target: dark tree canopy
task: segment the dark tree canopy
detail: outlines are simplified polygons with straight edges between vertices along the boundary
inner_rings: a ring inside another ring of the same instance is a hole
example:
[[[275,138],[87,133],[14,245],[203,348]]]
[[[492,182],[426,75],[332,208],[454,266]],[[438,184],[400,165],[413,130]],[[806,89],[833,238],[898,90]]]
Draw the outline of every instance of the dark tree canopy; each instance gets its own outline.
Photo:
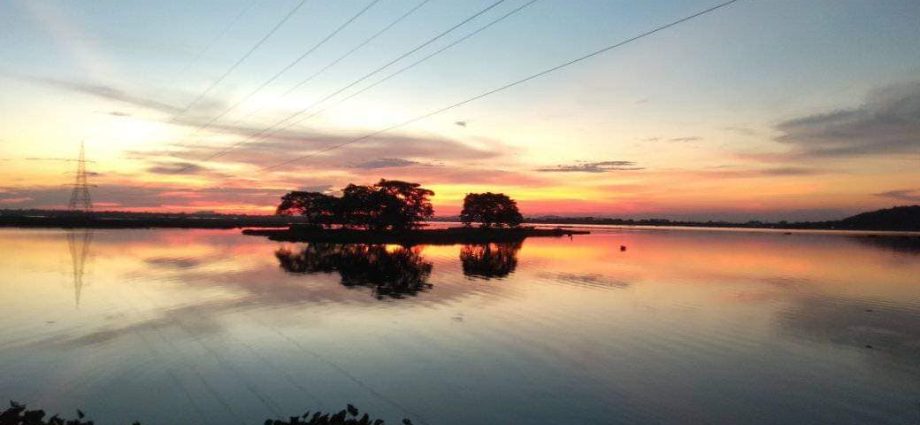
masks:
[[[487,192],[485,193],[473,193],[467,194],[464,200],[463,209],[460,216],[461,221],[467,226],[474,222],[480,223],[482,227],[500,226],[505,225],[513,227],[518,225],[524,220],[518,209],[516,202],[506,195],[501,193],[495,193]]]
[[[369,186],[350,184],[342,189],[342,197],[336,197],[316,192],[291,192],[284,196],[277,210],[277,214],[300,215],[307,217],[309,223],[326,226],[337,225],[375,230],[398,230],[416,227],[419,223],[432,217],[434,213],[430,198],[435,192],[421,187],[418,183],[382,179],[377,183]]]
[[[281,204],[277,207],[276,214],[281,215],[302,215],[307,218],[308,223],[327,226],[333,224],[337,219],[340,200],[338,198],[318,192],[310,192],[294,191],[283,196]]]
[[[350,184],[342,190],[343,194],[340,200],[340,207],[338,224],[349,227],[363,227],[372,228],[380,211],[380,198],[376,193],[372,186]]]
[[[429,198],[434,195],[433,191],[422,188],[420,184],[394,180],[387,180],[381,179],[374,187],[382,198],[382,213],[378,220],[385,226],[393,228],[400,228],[413,227],[420,222],[431,218],[435,212]]]

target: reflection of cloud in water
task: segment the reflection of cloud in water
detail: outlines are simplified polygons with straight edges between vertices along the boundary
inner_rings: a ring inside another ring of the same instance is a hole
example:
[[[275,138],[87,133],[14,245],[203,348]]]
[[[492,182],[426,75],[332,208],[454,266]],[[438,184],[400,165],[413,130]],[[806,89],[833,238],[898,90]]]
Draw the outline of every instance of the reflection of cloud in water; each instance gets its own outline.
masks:
[[[185,257],[154,257],[143,260],[148,264],[155,267],[182,269],[187,269],[200,266],[203,262],[197,259]]]
[[[861,350],[867,358],[875,364],[890,366],[893,362],[907,367],[915,373],[920,374],[920,315],[908,309],[890,305],[881,305],[851,300],[813,297],[805,297],[795,303],[792,308],[779,317],[779,326],[783,332],[811,341]]]
[[[159,331],[176,326],[180,327],[189,338],[194,339],[203,336],[220,332],[224,328],[215,318],[219,313],[245,307],[245,301],[217,301],[201,304],[189,305],[163,311],[155,317],[121,326],[117,325],[101,327],[88,333],[82,334],[78,336],[62,338],[57,336],[35,342],[31,345],[40,347],[45,346],[67,349],[71,349],[105,344],[133,334]],[[113,321],[120,322],[120,318],[112,317]]]
[[[792,290],[801,288],[813,283],[809,280],[796,277],[784,276],[769,276],[758,279],[753,279],[757,282],[765,283],[773,287]]]
[[[806,288],[814,285],[814,282],[810,280],[786,276],[774,276],[760,277],[754,276],[752,277],[741,277],[733,279],[739,283],[749,284],[735,292],[731,292],[726,295],[725,299],[737,302],[752,303],[772,302],[788,298],[791,294],[795,294],[809,289]]]
[[[35,344],[69,349],[104,344],[136,333],[159,332],[178,327],[192,339],[223,332],[224,326],[220,321],[220,316],[248,311],[269,311],[310,303],[332,302],[337,304],[372,303],[376,306],[389,305],[378,301],[398,299],[424,291],[432,294],[423,301],[428,305],[472,294],[478,289],[467,285],[449,284],[432,293],[427,291],[434,287],[428,281],[434,265],[421,255],[421,248],[408,249],[400,247],[387,249],[385,245],[354,245],[308,244],[299,249],[283,247],[274,252],[279,264],[287,274],[279,275],[277,267],[256,267],[237,270],[219,271],[197,268],[183,257],[153,257],[143,262],[156,268],[149,270],[159,279],[202,288],[222,287],[243,291],[229,299],[213,300],[158,311],[155,316],[128,324],[112,323],[75,337],[62,339],[58,337],[36,342]],[[370,288],[376,298],[348,290],[352,288]],[[339,285],[329,279],[334,273],[339,275]],[[285,322],[303,326],[303,322],[291,322],[289,314]],[[135,280],[146,278],[142,274],[133,276]],[[272,320],[269,314],[264,320]]]
[[[399,301],[399,304],[415,304],[414,298],[399,298],[387,295],[383,299],[370,296],[364,291],[354,291],[349,289],[369,289],[376,294],[376,282],[383,277],[369,275],[365,272],[346,271],[347,279],[344,283],[330,255],[334,257],[337,251],[333,250],[321,253],[325,248],[297,244],[259,254],[275,257],[272,263],[261,262],[242,268],[203,267],[188,269],[155,270],[148,277],[139,272],[133,275],[134,280],[153,279],[172,282],[178,285],[209,290],[217,287],[236,292],[232,295],[249,309],[272,309],[288,307],[299,307],[305,304],[363,304],[375,308],[400,308],[399,305],[384,301]],[[418,302],[429,305],[450,302],[485,291],[493,293],[504,291],[501,286],[491,287],[469,285],[450,279],[436,286],[427,282],[435,266],[422,255],[423,248],[417,247],[411,250],[415,261],[421,261],[413,271],[407,273],[405,264],[401,265],[405,287],[416,295],[425,294]],[[358,269],[366,268],[365,260],[358,260]],[[345,266],[355,268],[354,263]]]
[[[584,274],[574,273],[542,273],[538,276],[544,279],[582,286],[602,288],[625,288],[631,284],[625,281],[612,278],[601,274],[591,273]]]

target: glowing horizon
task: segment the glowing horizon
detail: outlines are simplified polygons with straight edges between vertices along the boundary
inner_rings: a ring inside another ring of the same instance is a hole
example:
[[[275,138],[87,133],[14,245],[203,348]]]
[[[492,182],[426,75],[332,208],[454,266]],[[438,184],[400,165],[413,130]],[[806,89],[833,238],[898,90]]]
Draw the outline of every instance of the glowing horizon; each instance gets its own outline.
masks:
[[[425,5],[363,48],[286,96],[287,91],[419,4],[408,0],[381,1],[271,84],[247,98],[263,82],[366,6],[367,2],[308,3],[211,92],[205,90],[297,3],[287,0],[269,0],[227,27],[248,2],[195,3],[171,2],[139,5],[17,2],[0,4],[0,21],[11,35],[2,42],[9,58],[1,70],[0,114],[6,118],[0,133],[0,208],[65,208],[80,141],[85,139],[95,206],[98,210],[270,213],[289,190],[336,190],[349,183],[370,184],[381,178],[415,181],[435,191],[436,216],[456,215],[466,192],[503,192],[516,199],[525,215],[648,217],[706,220],[823,220],[879,208],[920,203],[920,51],[917,2],[902,0],[870,5],[841,1],[744,2],[508,91],[384,134],[328,152],[322,150],[480,93],[709,6],[712,2],[667,0],[629,6],[586,0],[578,4],[542,0],[424,63],[342,103],[334,104],[351,90],[318,107],[324,111],[295,126],[252,141],[248,136],[311,104],[492,3],[484,1]],[[521,1],[501,5],[366,82],[372,83],[525,3]],[[301,162],[265,171],[265,167],[307,155]],[[202,93],[207,93],[186,112],[181,111]],[[241,104],[219,119],[214,119],[236,102]]]

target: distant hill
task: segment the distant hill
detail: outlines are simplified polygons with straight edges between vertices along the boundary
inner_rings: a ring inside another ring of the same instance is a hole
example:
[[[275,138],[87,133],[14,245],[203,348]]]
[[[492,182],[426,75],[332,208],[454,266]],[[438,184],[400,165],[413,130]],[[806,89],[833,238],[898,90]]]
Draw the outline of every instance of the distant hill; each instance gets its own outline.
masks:
[[[902,206],[862,213],[844,219],[837,222],[835,227],[842,229],[879,230],[920,231],[920,205],[915,205],[911,206]]]

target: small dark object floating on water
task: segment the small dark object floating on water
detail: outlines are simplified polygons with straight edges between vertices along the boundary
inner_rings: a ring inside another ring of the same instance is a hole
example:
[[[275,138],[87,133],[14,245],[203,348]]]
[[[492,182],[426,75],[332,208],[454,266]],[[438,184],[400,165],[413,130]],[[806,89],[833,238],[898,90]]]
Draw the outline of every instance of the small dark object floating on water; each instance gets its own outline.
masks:
[[[620,251],[623,252],[627,250],[627,247],[624,245],[620,245]]]

